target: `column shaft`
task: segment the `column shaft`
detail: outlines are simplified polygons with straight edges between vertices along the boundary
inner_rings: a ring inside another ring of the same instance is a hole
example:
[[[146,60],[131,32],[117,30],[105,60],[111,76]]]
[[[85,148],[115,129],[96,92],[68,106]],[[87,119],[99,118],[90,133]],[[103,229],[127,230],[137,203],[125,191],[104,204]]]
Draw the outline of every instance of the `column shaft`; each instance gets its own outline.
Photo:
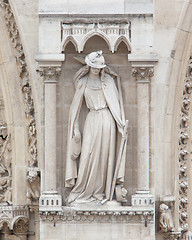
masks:
[[[45,81],[45,191],[55,191],[56,189],[56,81],[54,82]]]
[[[144,83],[141,82],[137,83],[137,96],[138,110],[137,114],[138,134],[138,150],[137,148],[138,154],[138,190],[141,191],[149,191],[149,83]]]

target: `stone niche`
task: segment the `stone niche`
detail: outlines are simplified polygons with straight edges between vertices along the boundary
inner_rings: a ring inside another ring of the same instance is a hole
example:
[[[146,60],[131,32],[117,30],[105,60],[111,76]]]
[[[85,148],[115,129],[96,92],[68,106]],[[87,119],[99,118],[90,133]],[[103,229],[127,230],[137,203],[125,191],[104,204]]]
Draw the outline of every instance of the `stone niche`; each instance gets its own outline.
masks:
[[[67,136],[68,122],[68,118],[70,105],[74,95],[74,88],[72,78],[73,80],[74,75],[83,65],[76,60],[75,57],[80,57],[84,58],[89,53],[95,51],[102,50],[107,64],[120,76],[121,80],[121,84],[125,111],[126,117],[129,121],[128,138],[127,152],[125,180],[125,187],[128,191],[128,199],[130,203],[131,196],[136,190],[137,175],[136,170],[137,169],[136,162],[137,162],[136,157],[137,122],[136,117],[136,82],[132,79],[131,74],[131,65],[128,61],[128,51],[127,47],[124,42],[120,43],[116,52],[112,54],[109,50],[109,47],[105,41],[105,40],[98,36],[92,36],[86,43],[83,52],[80,54],[76,52],[74,45],[70,42],[66,45],[65,49],[65,53],[66,59],[62,67],[62,72],[57,87],[57,103],[58,101],[57,110],[57,143],[58,165],[57,169],[58,173],[57,175],[58,177],[57,182],[58,186],[58,190],[60,190],[65,199],[68,193],[67,191],[61,183],[60,179],[64,179],[65,169],[66,148],[67,142],[66,143]]]
[[[128,43],[124,37],[116,44],[117,39],[113,40],[109,43],[95,27],[95,33],[86,40],[85,44],[73,36],[66,36],[66,41],[62,43],[61,49],[65,55],[65,60],[62,65],[62,71],[56,86],[57,102],[57,122],[56,127],[57,145],[57,166],[56,168],[57,188],[59,196],[46,195],[46,205],[44,195],[40,201],[40,225],[41,239],[44,240],[60,239],[61,235],[63,240],[74,240],[91,239],[95,240],[116,239],[129,240],[151,239],[155,239],[154,214],[154,206],[152,202],[149,204],[131,204],[132,195],[137,191],[137,128],[137,85],[136,81],[132,76],[132,66],[128,59],[129,50]],[[65,188],[64,183],[66,167],[67,136],[69,111],[75,91],[73,83],[73,78],[75,74],[83,65],[79,59],[84,59],[88,53],[102,50],[107,65],[116,73],[120,76],[121,85],[125,112],[125,118],[129,120],[128,133],[128,137],[124,187],[128,190],[127,203],[123,206],[115,201],[109,201],[102,205],[80,204],[76,206],[70,206],[66,203],[66,199],[71,189]],[[63,207],[59,204],[55,204],[60,196],[62,197]],[[73,35],[73,30],[68,29],[68,34]],[[79,29],[80,33],[84,33]]]

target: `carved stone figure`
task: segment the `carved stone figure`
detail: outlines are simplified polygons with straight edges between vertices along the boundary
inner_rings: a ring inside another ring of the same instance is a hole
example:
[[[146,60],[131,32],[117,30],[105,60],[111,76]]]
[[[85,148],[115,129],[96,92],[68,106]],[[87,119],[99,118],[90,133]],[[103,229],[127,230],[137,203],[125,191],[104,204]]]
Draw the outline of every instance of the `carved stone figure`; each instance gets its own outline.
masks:
[[[127,137],[127,129],[128,121],[125,121],[122,98],[119,77],[106,66],[102,51],[90,53],[85,59],[86,65],[78,71],[74,78],[74,82],[76,90],[70,109],[69,118],[67,154],[66,169],[66,179],[65,181],[66,187],[73,187],[67,199],[68,203],[78,203],[93,202],[102,203],[112,200],[116,184],[122,186],[124,179],[125,158]]]
[[[27,188],[28,186],[27,193],[27,197],[29,201],[29,203],[30,205],[33,201],[33,203],[37,203],[39,199],[40,195],[40,176],[38,170],[35,168],[29,168],[28,172],[27,173]]]
[[[173,222],[171,211],[167,205],[163,203],[160,206],[160,216],[159,220],[160,228],[162,232],[172,232],[174,231],[174,227]]]

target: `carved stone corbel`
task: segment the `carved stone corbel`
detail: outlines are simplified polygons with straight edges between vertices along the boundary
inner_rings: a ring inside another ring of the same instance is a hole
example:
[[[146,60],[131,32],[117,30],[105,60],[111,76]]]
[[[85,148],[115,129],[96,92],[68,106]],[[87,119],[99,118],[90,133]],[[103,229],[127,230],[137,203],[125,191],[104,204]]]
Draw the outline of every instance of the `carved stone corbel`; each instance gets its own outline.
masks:
[[[33,204],[37,205],[39,201],[40,193],[40,170],[37,168],[28,168],[27,175],[27,196],[28,202],[30,205]]]

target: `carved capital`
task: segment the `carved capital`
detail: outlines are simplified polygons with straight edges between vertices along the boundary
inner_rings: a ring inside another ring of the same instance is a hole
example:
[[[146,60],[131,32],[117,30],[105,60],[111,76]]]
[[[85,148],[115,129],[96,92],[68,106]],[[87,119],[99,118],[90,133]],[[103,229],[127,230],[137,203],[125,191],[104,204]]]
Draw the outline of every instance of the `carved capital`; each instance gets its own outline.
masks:
[[[150,78],[153,77],[154,73],[154,68],[152,67],[145,66],[143,67],[139,66],[137,67],[133,67],[132,69],[132,73],[133,77],[135,77],[137,82],[148,83],[150,82]]]
[[[61,67],[40,67],[40,69],[38,70],[37,71],[41,74],[39,75],[44,77],[44,83],[56,83],[58,79],[61,74]]]

